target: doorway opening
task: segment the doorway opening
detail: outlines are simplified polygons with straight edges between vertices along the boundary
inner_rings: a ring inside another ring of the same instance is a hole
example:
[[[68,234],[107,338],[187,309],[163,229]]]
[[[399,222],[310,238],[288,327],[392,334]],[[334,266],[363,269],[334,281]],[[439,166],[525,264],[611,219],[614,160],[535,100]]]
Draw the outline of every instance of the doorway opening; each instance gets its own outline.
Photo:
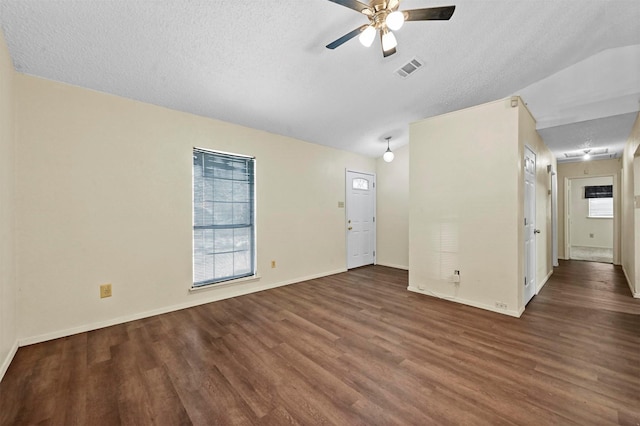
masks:
[[[606,176],[598,176],[570,178],[566,179],[565,202],[566,215],[565,220],[565,251],[569,259],[607,263],[614,263],[614,252],[615,202],[614,198],[615,190],[615,178],[611,175]]]

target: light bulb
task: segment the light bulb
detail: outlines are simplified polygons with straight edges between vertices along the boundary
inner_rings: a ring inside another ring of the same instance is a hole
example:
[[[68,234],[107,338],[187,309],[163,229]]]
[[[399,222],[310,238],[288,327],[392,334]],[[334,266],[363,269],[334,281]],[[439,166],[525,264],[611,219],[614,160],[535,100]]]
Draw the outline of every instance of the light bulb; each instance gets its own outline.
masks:
[[[590,159],[590,155],[589,153],[585,153],[583,157],[584,160],[588,160]]]
[[[359,36],[359,40],[362,45],[366,47],[370,47],[373,42],[374,38],[375,38],[376,32],[375,28],[373,26],[369,25],[365,30],[363,30]]]
[[[397,46],[397,41],[393,33],[389,31],[388,31],[383,34],[382,39],[382,47],[383,51],[387,52],[393,49]]]
[[[403,26],[404,22],[404,16],[403,12],[399,11],[395,11],[389,14],[388,14],[385,20],[386,26],[391,30],[399,30]]]
[[[386,152],[383,154],[383,158],[385,162],[392,162],[395,156],[393,152],[388,148]]]

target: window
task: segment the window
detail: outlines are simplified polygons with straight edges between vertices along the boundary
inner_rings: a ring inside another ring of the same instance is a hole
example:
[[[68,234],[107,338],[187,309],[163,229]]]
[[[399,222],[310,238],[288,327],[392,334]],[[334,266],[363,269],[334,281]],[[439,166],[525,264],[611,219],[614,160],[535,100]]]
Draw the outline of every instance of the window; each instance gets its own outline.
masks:
[[[588,201],[589,209],[588,218],[613,218],[613,198],[589,198]]]
[[[361,178],[354,178],[352,181],[352,187],[353,189],[364,190],[368,190],[369,188],[369,182],[367,179]]]
[[[193,154],[193,249],[194,287],[255,275],[255,206],[254,183],[255,158],[194,149]]]
[[[613,198],[613,185],[602,185],[600,186],[585,186],[584,188],[585,194],[585,198],[589,199],[594,198]]]

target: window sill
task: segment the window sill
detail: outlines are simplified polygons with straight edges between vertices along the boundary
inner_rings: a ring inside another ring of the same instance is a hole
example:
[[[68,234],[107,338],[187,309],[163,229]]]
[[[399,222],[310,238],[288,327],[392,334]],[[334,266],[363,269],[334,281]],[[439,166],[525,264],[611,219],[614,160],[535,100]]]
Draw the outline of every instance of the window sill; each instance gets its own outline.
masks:
[[[202,291],[209,290],[216,288],[223,288],[228,286],[232,286],[236,284],[245,283],[255,281],[259,281],[261,277],[258,274],[250,276],[217,283],[213,283],[196,287],[191,287],[189,290],[190,293],[194,293]]]

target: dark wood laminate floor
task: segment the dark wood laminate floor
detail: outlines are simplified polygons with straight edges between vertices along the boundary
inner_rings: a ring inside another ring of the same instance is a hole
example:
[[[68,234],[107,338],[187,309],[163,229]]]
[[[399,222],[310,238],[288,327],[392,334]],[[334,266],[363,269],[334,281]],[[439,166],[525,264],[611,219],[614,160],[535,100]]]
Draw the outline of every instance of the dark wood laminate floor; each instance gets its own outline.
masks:
[[[562,263],[539,295],[532,300],[521,320],[408,292],[406,272],[383,267],[366,267],[341,274],[20,348],[0,387],[0,424],[105,425],[157,425],[407,424],[634,425],[640,424],[640,300],[632,298],[620,268],[605,264],[571,261]]]

